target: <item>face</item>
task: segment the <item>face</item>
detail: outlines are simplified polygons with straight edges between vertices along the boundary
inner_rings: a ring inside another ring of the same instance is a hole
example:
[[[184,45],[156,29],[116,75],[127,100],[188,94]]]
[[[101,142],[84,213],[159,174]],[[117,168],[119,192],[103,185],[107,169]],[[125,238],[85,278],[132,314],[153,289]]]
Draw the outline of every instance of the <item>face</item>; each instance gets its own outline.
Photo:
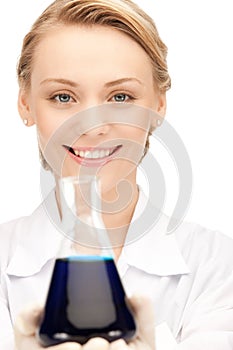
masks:
[[[63,176],[77,175],[83,167],[86,172],[97,173],[101,177],[107,188],[111,188],[122,179],[126,179],[132,183],[135,182],[136,171],[135,160],[139,149],[143,149],[147,138],[148,128],[137,122],[114,123],[108,119],[108,113],[104,116],[105,122],[97,120],[96,127],[87,128],[81,125],[86,119],[85,111],[91,107],[100,106],[116,106],[126,107],[136,105],[152,109],[163,117],[165,110],[165,96],[158,93],[154,86],[151,63],[146,53],[135,41],[119,31],[106,27],[97,26],[93,27],[63,26],[47,34],[38,45],[34,60],[31,78],[31,86],[29,91],[20,90],[19,97],[19,110],[22,118],[30,119],[30,124],[36,124],[40,146],[43,152],[52,136],[56,130],[62,130],[62,125],[66,125],[69,118],[80,112],[81,118],[77,118],[78,128],[81,133],[76,137],[67,138],[67,131],[64,140],[60,139],[58,147],[64,152],[64,161],[61,172]]]

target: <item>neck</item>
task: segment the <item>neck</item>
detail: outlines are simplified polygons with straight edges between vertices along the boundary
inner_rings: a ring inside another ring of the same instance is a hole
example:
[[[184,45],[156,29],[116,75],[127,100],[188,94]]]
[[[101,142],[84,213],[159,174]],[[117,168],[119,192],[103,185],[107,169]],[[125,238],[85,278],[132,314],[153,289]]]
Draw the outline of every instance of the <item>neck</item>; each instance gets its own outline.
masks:
[[[135,186],[131,186],[131,193],[127,195],[124,191],[121,198],[121,191],[117,199],[115,202],[111,202],[112,206],[106,206],[111,210],[103,210],[104,214],[102,216],[103,221],[106,228],[115,254],[115,258],[118,258],[124,245],[125,240],[128,230],[128,228],[131,222],[138,199],[139,191],[135,182]]]
[[[115,260],[117,260],[121,253],[122,248],[123,248],[129,225],[130,225],[138,199],[138,193],[139,195],[138,187],[135,181],[131,181],[123,180],[117,188],[111,189],[111,191],[106,192],[102,193],[103,204],[102,211],[102,219],[105,226],[108,232],[109,238],[113,248],[115,256]],[[59,195],[58,186],[56,186],[56,197],[59,210],[60,214],[60,200]]]
[[[104,195],[103,197],[103,213],[102,217],[106,228],[111,229],[121,229],[130,224],[135,208],[138,198],[138,188],[136,184],[134,186],[130,185],[130,191],[119,191],[119,192],[114,200],[108,201]]]

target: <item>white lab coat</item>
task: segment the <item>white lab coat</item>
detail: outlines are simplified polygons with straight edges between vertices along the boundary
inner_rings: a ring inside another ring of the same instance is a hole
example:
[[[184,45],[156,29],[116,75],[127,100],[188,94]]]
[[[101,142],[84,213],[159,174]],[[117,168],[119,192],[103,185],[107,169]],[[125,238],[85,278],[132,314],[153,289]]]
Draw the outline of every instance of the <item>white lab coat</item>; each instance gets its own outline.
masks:
[[[211,231],[191,223],[182,223],[173,234],[167,236],[166,231],[168,219],[164,214],[154,227],[150,228],[149,232],[124,247],[117,266],[125,288],[128,294],[142,293],[152,298],[156,315],[157,339],[157,350],[166,350],[176,348],[180,350],[198,350],[202,349],[221,350],[233,350],[233,240],[217,232]],[[53,191],[44,202],[48,204],[39,206],[31,216],[18,219],[0,226],[0,262],[1,270],[0,301],[0,350],[14,350],[12,325],[18,312],[27,304],[33,302],[44,302],[57,250],[62,237],[60,233],[50,220],[45,208],[49,206],[55,208],[55,199]],[[145,196],[140,193],[134,217],[137,217],[145,206],[146,200]]]

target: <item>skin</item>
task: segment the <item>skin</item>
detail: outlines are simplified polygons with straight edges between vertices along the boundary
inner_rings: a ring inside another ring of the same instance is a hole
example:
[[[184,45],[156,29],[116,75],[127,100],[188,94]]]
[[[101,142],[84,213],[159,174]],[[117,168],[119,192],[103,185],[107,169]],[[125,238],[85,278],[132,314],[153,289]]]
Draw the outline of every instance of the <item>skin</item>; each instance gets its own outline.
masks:
[[[29,126],[36,124],[40,146],[44,150],[54,132],[72,116],[91,107],[110,103],[133,104],[149,108],[162,116],[165,114],[166,104],[165,95],[159,93],[154,84],[151,62],[144,50],[134,41],[123,33],[108,27],[97,26],[93,27],[73,26],[63,26],[50,31],[38,45],[32,69],[30,89],[26,90],[21,87],[18,100],[18,108],[22,119],[27,119]],[[118,143],[118,139],[125,141],[127,145],[122,149],[124,159],[116,159],[95,170],[101,178],[104,189],[104,199],[108,201],[115,201],[118,197],[117,184],[124,178],[131,186],[132,192],[125,209],[113,215],[105,215],[103,219],[106,227],[111,228],[126,228],[121,240],[122,245],[138,198],[138,190],[136,182],[137,163],[141,160],[126,146],[131,142],[131,150],[136,142],[143,150],[147,137],[148,130],[133,125],[128,126],[120,124],[106,124],[85,133],[75,141],[75,146],[90,147],[101,145],[113,145]],[[80,170],[80,166],[67,156],[62,169],[62,176],[76,175]],[[120,254],[119,250],[116,255]]]
[[[160,94],[156,88],[153,78],[151,62],[143,49],[134,41],[124,34],[111,28],[98,26],[92,27],[64,26],[48,32],[38,46],[32,69],[30,89],[20,88],[18,102],[18,107],[21,118],[28,120],[28,127],[36,124],[40,146],[43,151],[55,131],[72,116],[91,107],[114,103],[139,105],[153,110],[161,116],[165,116],[166,104],[165,94]],[[138,196],[138,190],[136,182],[136,175],[137,167],[129,160],[116,159],[97,169],[98,173],[105,187],[103,195],[106,200],[115,200],[117,196],[117,185],[123,178],[131,184],[132,194],[129,205],[117,214],[104,216],[104,222],[107,228],[126,227],[125,234],[131,220]],[[147,138],[148,130],[132,125],[110,124],[106,123],[90,131],[86,132],[75,141],[75,146],[92,147],[104,144],[111,145],[113,141],[119,139],[129,141],[133,144],[139,144],[143,149]],[[139,330],[138,337],[128,345],[121,341],[116,344],[108,344],[104,339],[96,339],[92,340],[82,347],[78,345],[62,345],[52,349],[82,349],[86,350],[111,349],[136,349],[140,350],[153,349],[153,333],[152,329],[145,337],[144,325],[147,318],[145,314],[150,314],[149,307],[144,313],[136,301],[135,309],[139,319]],[[20,350],[29,349],[28,341],[32,349],[40,349],[34,338],[34,328],[29,332],[23,332],[19,320],[16,324],[16,341]],[[73,175],[79,173],[80,167],[71,157],[67,156],[64,163],[62,171],[63,176]],[[30,311],[24,322],[26,330],[32,321]],[[122,244],[115,251],[116,260],[121,252]],[[123,245],[124,235],[121,240]],[[155,324],[149,322],[145,324]]]
[[[20,89],[19,94],[18,105],[20,114],[23,119],[28,119],[30,125],[36,124],[40,146],[44,149],[54,132],[68,119],[75,114],[94,106],[111,103],[129,103],[134,104],[152,109],[163,117],[165,113],[166,103],[164,94],[159,94],[154,85],[151,62],[142,48],[130,38],[120,32],[107,27],[95,26],[95,28],[74,26],[64,26],[48,33],[38,45],[31,76],[31,90]],[[137,127],[115,124],[106,124],[86,133],[77,140],[75,146],[96,146],[101,144],[112,145],[112,140],[121,139],[137,143],[144,146],[147,138],[147,131]],[[117,197],[116,185],[123,178],[128,180],[132,186],[134,193],[134,203],[137,199],[136,168],[132,162],[124,160],[116,160],[109,163],[97,170],[105,187],[106,199],[113,200]],[[78,165],[68,156],[63,167],[63,176],[73,175],[78,173]],[[133,211],[131,206],[129,211]]]

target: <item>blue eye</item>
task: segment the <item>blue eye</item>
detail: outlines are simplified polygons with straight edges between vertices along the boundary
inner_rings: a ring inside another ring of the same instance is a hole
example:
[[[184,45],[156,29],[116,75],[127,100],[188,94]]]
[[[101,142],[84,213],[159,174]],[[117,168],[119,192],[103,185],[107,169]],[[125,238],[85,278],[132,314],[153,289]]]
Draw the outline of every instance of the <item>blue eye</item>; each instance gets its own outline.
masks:
[[[71,96],[69,94],[61,93],[63,94],[59,94],[54,97],[54,99],[61,103],[69,103],[71,99]]]
[[[114,95],[114,97],[113,97],[116,103],[117,102],[125,102],[128,98],[129,100],[129,96],[125,94],[121,93]]]

